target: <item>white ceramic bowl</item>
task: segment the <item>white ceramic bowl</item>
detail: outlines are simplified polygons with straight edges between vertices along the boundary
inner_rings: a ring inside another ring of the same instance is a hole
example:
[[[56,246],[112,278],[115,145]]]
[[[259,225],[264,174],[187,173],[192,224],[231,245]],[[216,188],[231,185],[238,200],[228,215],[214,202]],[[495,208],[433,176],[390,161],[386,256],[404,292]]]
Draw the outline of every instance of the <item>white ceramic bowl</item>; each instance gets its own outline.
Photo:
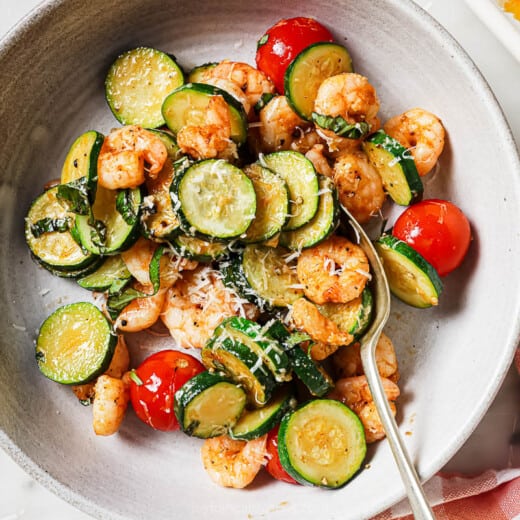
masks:
[[[199,454],[200,442],[178,433],[155,433],[129,414],[118,436],[97,439],[92,432],[90,411],[78,405],[69,389],[52,383],[39,374],[32,352],[36,331],[45,316],[62,303],[83,300],[86,294],[71,282],[55,279],[32,263],[23,238],[23,218],[29,204],[47,180],[58,177],[67,148],[78,134],[92,128],[105,132],[117,125],[103,99],[103,79],[108,66],[120,51],[143,43],[174,53],[186,67],[227,57],[253,63],[256,39],[277,19],[298,15],[313,16],[331,28],[338,40],[350,48],[356,69],[370,78],[382,99],[382,119],[418,105],[441,116],[449,136],[438,174],[428,183],[426,195],[451,199],[463,208],[472,223],[474,240],[464,266],[448,277],[438,309],[414,310],[396,302],[387,331],[397,345],[402,377],[398,423],[421,476],[426,479],[443,466],[469,436],[489,406],[510,363],[519,334],[519,274],[520,168],[512,137],[489,88],[466,55],[441,27],[409,0],[331,0],[316,2],[258,0],[252,3],[239,0],[191,2],[168,0],[66,0],[46,2],[0,45],[0,122],[1,282],[0,444],[34,477],[68,501],[98,518],[281,518],[361,519],[371,516],[405,495],[387,443],[378,443],[369,450],[368,467],[344,488],[333,492],[284,484],[261,475],[248,491],[223,490],[212,483],[203,470]],[[148,335],[130,337],[136,363],[147,350]]]

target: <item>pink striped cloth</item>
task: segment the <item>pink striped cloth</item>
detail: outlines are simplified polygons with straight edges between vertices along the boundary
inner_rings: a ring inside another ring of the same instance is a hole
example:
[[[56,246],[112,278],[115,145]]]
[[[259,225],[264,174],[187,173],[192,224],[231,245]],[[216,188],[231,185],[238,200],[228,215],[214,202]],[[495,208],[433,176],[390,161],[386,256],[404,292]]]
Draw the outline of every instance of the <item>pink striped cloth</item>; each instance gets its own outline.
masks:
[[[466,476],[458,474],[439,473],[427,482],[424,487],[428,499],[437,520],[520,520],[520,468],[510,468],[501,470],[488,470],[477,476]],[[408,503],[405,499],[391,508],[376,516],[371,520],[413,520]],[[520,374],[520,349],[518,349],[515,358],[516,366]],[[520,408],[520,395],[518,402]]]

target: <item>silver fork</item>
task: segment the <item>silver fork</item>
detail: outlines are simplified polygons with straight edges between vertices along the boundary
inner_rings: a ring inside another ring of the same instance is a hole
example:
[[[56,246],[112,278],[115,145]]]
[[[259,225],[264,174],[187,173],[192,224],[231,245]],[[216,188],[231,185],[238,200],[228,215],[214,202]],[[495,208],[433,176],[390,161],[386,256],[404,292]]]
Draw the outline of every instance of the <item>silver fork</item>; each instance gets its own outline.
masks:
[[[364,251],[369,261],[374,282],[375,315],[372,324],[361,340],[361,358],[363,367],[373,399],[403,481],[414,517],[418,520],[431,520],[435,518],[426,498],[415,468],[405,447],[388,403],[377,368],[375,354],[377,342],[390,314],[390,293],[387,279],[380,259],[371,241],[364,230],[345,207],[340,206],[348,218],[350,224],[358,236],[359,244]]]

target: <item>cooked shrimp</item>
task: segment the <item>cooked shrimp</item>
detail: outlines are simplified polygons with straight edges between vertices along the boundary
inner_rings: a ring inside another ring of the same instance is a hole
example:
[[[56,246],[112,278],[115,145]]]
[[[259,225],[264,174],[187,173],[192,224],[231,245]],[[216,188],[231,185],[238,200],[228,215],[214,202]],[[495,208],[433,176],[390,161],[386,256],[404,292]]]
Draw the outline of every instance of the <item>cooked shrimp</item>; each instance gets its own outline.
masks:
[[[333,177],[333,171],[330,165],[328,160],[324,154],[324,144],[316,144],[310,149],[305,153],[305,157],[310,160],[313,164],[317,172],[328,177]]]
[[[218,324],[226,317],[241,315],[254,320],[257,311],[255,306],[238,297],[233,291],[225,287],[218,272],[207,266],[202,266],[193,271],[188,271],[169,289],[161,316],[162,320],[179,346],[200,348],[204,346]]]
[[[333,236],[313,247],[304,250],[297,259],[297,275],[299,280],[304,286],[304,293],[313,303],[322,304],[328,302],[345,303],[359,296],[370,278],[368,261],[364,252],[360,247],[354,244],[344,237],[333,235]]]
[[[155,252],[159,245],[156,243],[141,236],[134,245],[127,250],[121,253],[121,257],[127,268],[133,277],[141,284],[146,287],[151,286],[151,282],[149,272],[150,263]],[[161,288],[169,288],[180,276],[180,271],[193,269],[197,266],[197,262],[168,254],[164,254],[161,258],[160,263],[160,276]]]
[[[342,205],[346,207],[357,221],[362,224],[368,222],[373,215],[377,214],[383,205],[386,197],[381,178],[379,174],[369,162],[366,156],[362,151],[357,153],[349,153],[341,155],[334,164],[333,171],[333,177],[338,193],[338,197]]]
[[[304,134],[304,130],[310,125],[298,116],[289,105],[286,96],[276,96],[260,111],[259,144],[261,151],[266,153],[275,151],[292,149],[292,143]]]
[[[340,348],[332,357],[333,364],[338,378],[344,378],[353,376],[364,375],[364,371],[362,366],[360,352],[360,343],[355,343],[344,348]],[[399,379],[398,364],[393,343],[387,335],[382,333],[378,341],[375,354],[378,371],[381,376],[390,380],[396,384]]]
[[[145,181],[145,170],[150,178],[155,178],[162,169],[167,158],[167,149],[159,137],[137,125],[123,127],[112,131],[105,138],[98,157],[98,182],[100,186],[111,190],[137,187]]]
[[[121,379],[112,377],[107,375],[101,375],[97,380],[94,388],[95,396],[93,402],[93,426],[94,430],[97,435],[111,435],[117,432],[124,417],[127,408],[129,397],[129,384],[126,378]]]
[[[364,427],[367,442],[371,443],[383,438],[385,435],[383,427],[373,401],[366,377],[367,376],[359,376],[343,378],[338,380],[333,391],[327,397],[341,401],[354,411],[359,417]],[[396,410],[394,401],[399,397],[400,393],[398,386],[393,382],[385,378],[381,378],[384,390],[392,411],[395,417]]]
[[[242,104],[247,115],[251,112],[251,105],[249,100],[245,93],[241,89],[237,84],[230,80],[218,77],[213,77],[207,73],[206,77],[202,78],[203,83],[211,85],[219,88],[225,91],[232,96],[239,102]]]
[[[130,361],[128,348],[125,339],[123,335],[118,335],[118,339],[111,362],[105,374],[117,378],[122,378],[125,372],[128,371]],[[94,389],[95,385],[95,381],[92,382],[73,386],[72,389],[77,398],[84,404],[89,404],[93,399],[95,394]]]
[[[201,455],[204,467],[213,481],[223,487],[244,488],[252,482],[266,461],[266,450],[267,434],[250,441],[234,440],[225,435],[206,439],[201,447]]]
[[[314,104],[314,110],[317,114],[335,117],[340,116],[348,123],[353,125],[364,122],[368,123],[370,132],[377,130],[380,125],[377,115],[379,108],[379,101],[375,90],[366,77],[355,73],[343,73],[325,79],[319,87]],[[332,131],[324,130],[325,135],[333,135]]]
[[[219,158],[224,159],[233,159],[237,154],[236,144],[231,140],[231,124],[229,108],[223,97],[219,95],[211,96],[207,110],[205,114],[205,123],[201,125],[186,125],[177,133],[177,143],[183,153],[187,154],[197,159]]]
[[[323,360],[338,349],[341,345],[349,345],[353,340],[353,336],[347,332],[341,331],[337,325],[331,320],[319,312],[316,305],[304,298],[299,298],[293,304],[291,316],[296,328],[307,333],[313,340],[317,342],[311,349],[311,358],[318,360]]]
[[[405,147],[409,149],[415,163],[419,175],[424,176],[432,170],[444,148],[445,136],[445,130],[439,118],[433,114],[421,108],[414,108],[392,118],[385,123],[384,129],[387,134],[394,138]]]
[[[275,93],[275,88],[273,83],[264,73],[245,63],[224,60],[214,67],[210,68],[202,75],[202,82],[208,82],[216,78],[228,80],[238,86],[245,95],[248,101],[249,107],[253,107],[260,99],[263,94],[270,93]],[[246,109],[246,112],[251,113],[251,109]]]
[[[162,288],[155,294],[145,297],[137,298],[131,301],[119,314],[114,324],[115,330],[126,332],[138,332],[147,329],[156,323],[160,316],[165,303],[167,292],[167,288]],[[153,290],[152,286],[144,286],[140,284],[136,284],[134,288],[147,294],[152,294]]]

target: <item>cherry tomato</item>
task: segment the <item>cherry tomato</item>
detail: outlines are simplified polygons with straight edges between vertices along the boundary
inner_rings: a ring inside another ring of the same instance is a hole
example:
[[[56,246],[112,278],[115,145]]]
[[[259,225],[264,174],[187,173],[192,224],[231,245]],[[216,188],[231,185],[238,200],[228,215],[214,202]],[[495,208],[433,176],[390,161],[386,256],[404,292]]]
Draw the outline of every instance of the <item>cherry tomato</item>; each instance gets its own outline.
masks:
[[[284,469],[281,464],[278,452],[278,436],[279,424],[268,433],[266,450],[268,455],[268,461],[266,465],[266,469],[275,479],[294,484],[298,484]]]
[[[397,220],[393,228],[392,234],[409,245],[426,259],[437,271],[440,276],[444,276],[458,267],[466,255],[471,239],[471,232],[469,223],[465,215],[457,206],[450,202],[437,199],[428,199],[413,205],[406,209]]]
[[[130,396],[133,407],[138,417],[144,422],[155,429],[165,431],[179,429],[179,424],[174,413],[174,394],[184,383],[199,373],[204,371],[205,367],[195,358],[188,354],[173,350],[165,350],[154,353],[144,360],[131,376]]]
[[[325,41],[333,42],[333,37],[329,30],[312,18],[298,17],[287,19],[282,19],[268,30],[259,40],[257,45],[256,62],[258,69],[264,72],[273,81],[278,92],[284,93],[284,75],[286,69],[299,52],[314,43]]]

